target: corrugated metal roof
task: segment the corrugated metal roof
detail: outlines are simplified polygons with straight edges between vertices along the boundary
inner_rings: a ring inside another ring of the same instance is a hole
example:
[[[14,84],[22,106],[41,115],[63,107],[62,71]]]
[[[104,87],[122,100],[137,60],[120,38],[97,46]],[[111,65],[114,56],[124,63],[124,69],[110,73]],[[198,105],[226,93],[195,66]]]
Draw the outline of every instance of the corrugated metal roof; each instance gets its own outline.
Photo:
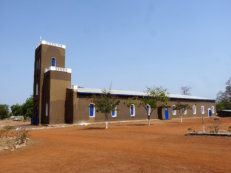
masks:
[[[131,91],[117,90],[110,90],[110,93],[114,95],[127,96],[146,96],[148,95],[144,92]],[[182,99],[199,100],[209,100],[214,101],[216,100],[202,97],[186,95],[172,94],[168,94],[167,96],[172,99]],[[78,93],[87,94],[103,94],[102,89],[97,89],[83,88],[79,88],[77,89]]]

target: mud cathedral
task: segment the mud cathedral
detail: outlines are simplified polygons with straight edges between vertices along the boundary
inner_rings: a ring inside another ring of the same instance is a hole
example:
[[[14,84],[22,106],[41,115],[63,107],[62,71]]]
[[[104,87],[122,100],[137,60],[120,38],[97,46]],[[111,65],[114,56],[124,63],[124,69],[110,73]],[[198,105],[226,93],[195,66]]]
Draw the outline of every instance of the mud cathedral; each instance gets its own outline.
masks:
[[[103,90],[99,89],[78,88],[78,86],[71,84],[71,76],[72,70],[65,67],[65,52],[66,46],[61,44],[52,43],[44,40],[41,40],[39,45],[35,48],[34,77],[33,94],[34,98],[32,124],[36,125],[41,124],[74,123],[87,123],[104,121],[104,115],[100,113],[96,112],[94,105],[91,98],[92,95],[101,95]],[[200,97],[184,95],[169,94],[168,108],[159,109],[153,112],[151,119],[159,119],[168,120],[174,118],[179,117],[175,109],[175,105],[178,101],[189,104],[192,109],[183,111],[183,117],[189,117],[212,116],[215,112],[215,100]],[[140,120],[147,118],[147,113],[145,109],[132,105],[129,107],[124,104],[119,104],[115,111],[111,112],[111,116],[109,117],[109,121]],[[141,97],[145,96],[145,92],[140,92],[116,90],[111,90],[111,94],[118,96],[120,103],[124,103],[128,98],[135,97]]]

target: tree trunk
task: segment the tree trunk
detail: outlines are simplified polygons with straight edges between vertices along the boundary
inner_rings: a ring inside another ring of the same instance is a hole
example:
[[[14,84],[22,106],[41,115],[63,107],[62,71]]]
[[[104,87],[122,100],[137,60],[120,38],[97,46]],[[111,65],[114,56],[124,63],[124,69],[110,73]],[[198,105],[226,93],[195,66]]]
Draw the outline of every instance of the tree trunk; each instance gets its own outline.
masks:
[[[109,115],[105,114],[105,126],[106,124],[105,129],[108,129],[108,116]]]
[[[150,115],[147,115],[148,121],[148,126],[150,126]]]
[[[182,115],[181,116],[181,124],[183,122]]]
[[[205,127],[203,114],[202,116],[202,131],[205,132]]]

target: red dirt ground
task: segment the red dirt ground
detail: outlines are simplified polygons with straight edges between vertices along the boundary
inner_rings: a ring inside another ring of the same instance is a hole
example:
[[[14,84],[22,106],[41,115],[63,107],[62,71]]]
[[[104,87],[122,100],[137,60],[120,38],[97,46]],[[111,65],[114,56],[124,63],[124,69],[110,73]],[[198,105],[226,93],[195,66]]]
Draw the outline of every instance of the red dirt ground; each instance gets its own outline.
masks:
[[[146,122],[120,123],[116,123],[110,124],[108,130],[103,129],[103,125],[95,125],[84,127],[79,127],[57,128],[42,130],[34,130],[30,132],[31,138],[34,142],[30,145],[24,148],[19,149],[13,152],[7,151],[0,153],[0,172],[26,172],[30,173],[37,172],[84,172],[88,173],[107,172],[133,172],[143,173],[150,172],[227,172],[231,172],[231,137],[197,136],[186,136],[184,135],[189,127],[197,130],[201,130],[201,119],[190,119],[184,120],[183,124],[179,124],[179,119],[175,119],[168,121],[155,120],[150,127],[146,126]],[[231,118],[221,118],[221,126],[226,130],[231,124]],[[208,118],[206,121],[208,127]]]

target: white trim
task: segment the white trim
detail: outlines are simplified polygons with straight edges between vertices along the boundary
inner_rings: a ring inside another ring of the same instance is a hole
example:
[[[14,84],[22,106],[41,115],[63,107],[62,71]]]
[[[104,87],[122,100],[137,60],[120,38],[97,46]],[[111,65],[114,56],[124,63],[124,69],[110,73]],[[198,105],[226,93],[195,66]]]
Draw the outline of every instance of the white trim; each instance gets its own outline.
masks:
[[[177,115],[177,110],[173,108],[177,106],[176,105],[172,105],[172,115]]]
[[[45,44],[43,45],[48,45],[57,47],[66,49],[66,45],[56,43],[50,42],[43,40],[42,41],[41,39],[40,44],[39,43],[36,47],[36,50],[40,45]]]
[[[94,103],[90,103],[89,106],[89,116],[90,118],[95,117],[95,104]],[[90,116],[90,105],[93,105],[93,116]]]
[[[114,110],[114,115],[113,117],[112,113],[111,111],[111,115],[114,119],[114,117],[117,117],[117,105]]]
[[[204,106],[201,106],[201,114],[205,114],[205,110]]]
[[[72,89],[77,90],[78,88],[78,86],[76,85],[72,85]]]
[[[195,104],[194,106],[193,104],[193,114],[196,115],[197,110],[195,109],[197,109]]]
[[[130,91],[118,90],[107,90],[105,91],[110,91],[111,94],[117,95],[121,95],[138,96],[148,96],[147,93],[143,92]],[[213,99],[205,98],[194,96],[183,95],[171,94],[167,94],[168,99],[169,98],[184,99],[201,100],[209,100],[214,101]],[[102,91],[102,89],[98,89],[84,88],[83,88],[78,88],[78,92],[81,93],[100,94],[104,93]]]
[[[132,104],[130,106],[130,116],[133,116],[134,118],[135,114],[135,106],[136,105]],[[133,105],[133,114],[131,114],[131,108]]]
[[[49,71],[59,71],[68,73],[72,73],[72,69],[70,68],[65,68],[53,66],[48,67],[50,68],[45,68],[44,74],[45,73]]]

